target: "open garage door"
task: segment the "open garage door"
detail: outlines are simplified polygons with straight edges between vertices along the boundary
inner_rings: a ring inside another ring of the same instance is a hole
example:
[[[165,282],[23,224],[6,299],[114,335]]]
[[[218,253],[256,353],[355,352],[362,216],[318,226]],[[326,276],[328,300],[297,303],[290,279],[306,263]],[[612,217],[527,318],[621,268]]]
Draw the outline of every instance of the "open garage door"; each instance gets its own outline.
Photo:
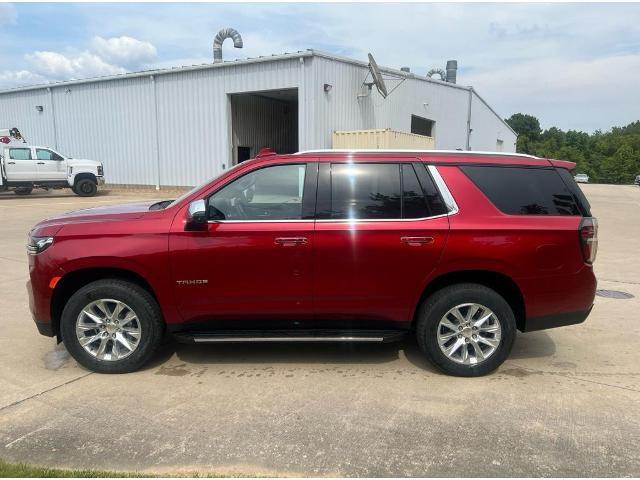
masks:
[[[232,119],[232,142],[233,164],[255,157],[262,147],[268,147],[279,153],[294,153],[298,151],[298,89],[293,89],[261,91],[230,95]]]

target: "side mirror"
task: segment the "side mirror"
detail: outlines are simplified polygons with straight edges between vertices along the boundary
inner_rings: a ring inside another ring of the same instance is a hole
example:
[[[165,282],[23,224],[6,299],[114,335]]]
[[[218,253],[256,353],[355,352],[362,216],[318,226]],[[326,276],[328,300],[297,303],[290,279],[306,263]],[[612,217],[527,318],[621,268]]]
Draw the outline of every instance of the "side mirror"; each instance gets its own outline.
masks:
[[[206,204],[204,199],[200,199],[194,201],[189,204],[187,215],[186,226],[186,230],[203,230],[207,223],[207,219]]]

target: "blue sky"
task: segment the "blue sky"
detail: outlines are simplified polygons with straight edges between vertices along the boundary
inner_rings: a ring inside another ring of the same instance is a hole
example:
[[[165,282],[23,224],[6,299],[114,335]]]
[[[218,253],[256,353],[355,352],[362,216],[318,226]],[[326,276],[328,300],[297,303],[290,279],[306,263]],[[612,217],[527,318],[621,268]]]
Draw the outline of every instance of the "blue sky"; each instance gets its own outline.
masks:
[[[224,59],[242,58],[313,48],[364,60],[370,50],[381,65],[393,67],[408,66],[419,75],[434,67],[444,68],[447,59],[456,58],[459,64],[458,83],[472,85],[505,118],[516,111],[536,115],[543,125],[591,131],[640,120],[640,4],[380,4],[200,4],[50,4],[0,4],[0,88],[154,68],[206,63],[212,61],[212,39],[220,28],[233,25],[243,36],[245,49],[233,49],[230,42],[225,43]]]

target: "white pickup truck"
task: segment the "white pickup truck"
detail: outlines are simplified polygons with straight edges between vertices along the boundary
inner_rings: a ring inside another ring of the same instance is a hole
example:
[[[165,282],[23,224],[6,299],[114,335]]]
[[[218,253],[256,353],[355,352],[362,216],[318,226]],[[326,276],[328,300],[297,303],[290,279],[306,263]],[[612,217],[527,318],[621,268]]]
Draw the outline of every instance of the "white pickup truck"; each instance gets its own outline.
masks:
[[[34,188],[72,188],[77,195],[86,197],[93,196],[97,193],[97,187],[104,184],[104,175],[102,162],[90,160],[69,158],[47,147],[25,145],[25,143],[5,140],[0,142],[0,191],[12,189],[17,195],[26,195],[31,193]],[[4,131],[0,130],[0,140]]]

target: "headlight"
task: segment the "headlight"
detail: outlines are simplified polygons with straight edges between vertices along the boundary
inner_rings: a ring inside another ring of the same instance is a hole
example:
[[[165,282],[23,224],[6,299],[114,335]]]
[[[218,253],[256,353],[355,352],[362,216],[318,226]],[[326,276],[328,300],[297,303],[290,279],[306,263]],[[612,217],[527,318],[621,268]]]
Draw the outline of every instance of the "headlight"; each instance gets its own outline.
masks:
[[[40,253],[48,248],[54,242],[54,237],[50,236],[46,237],[40,237],[30,236],[27,246],[27,250],[28,254],[33,255]]]
[[[97,167],[97,175],[99,176],[103,176],[103,166],[101,165]]]

